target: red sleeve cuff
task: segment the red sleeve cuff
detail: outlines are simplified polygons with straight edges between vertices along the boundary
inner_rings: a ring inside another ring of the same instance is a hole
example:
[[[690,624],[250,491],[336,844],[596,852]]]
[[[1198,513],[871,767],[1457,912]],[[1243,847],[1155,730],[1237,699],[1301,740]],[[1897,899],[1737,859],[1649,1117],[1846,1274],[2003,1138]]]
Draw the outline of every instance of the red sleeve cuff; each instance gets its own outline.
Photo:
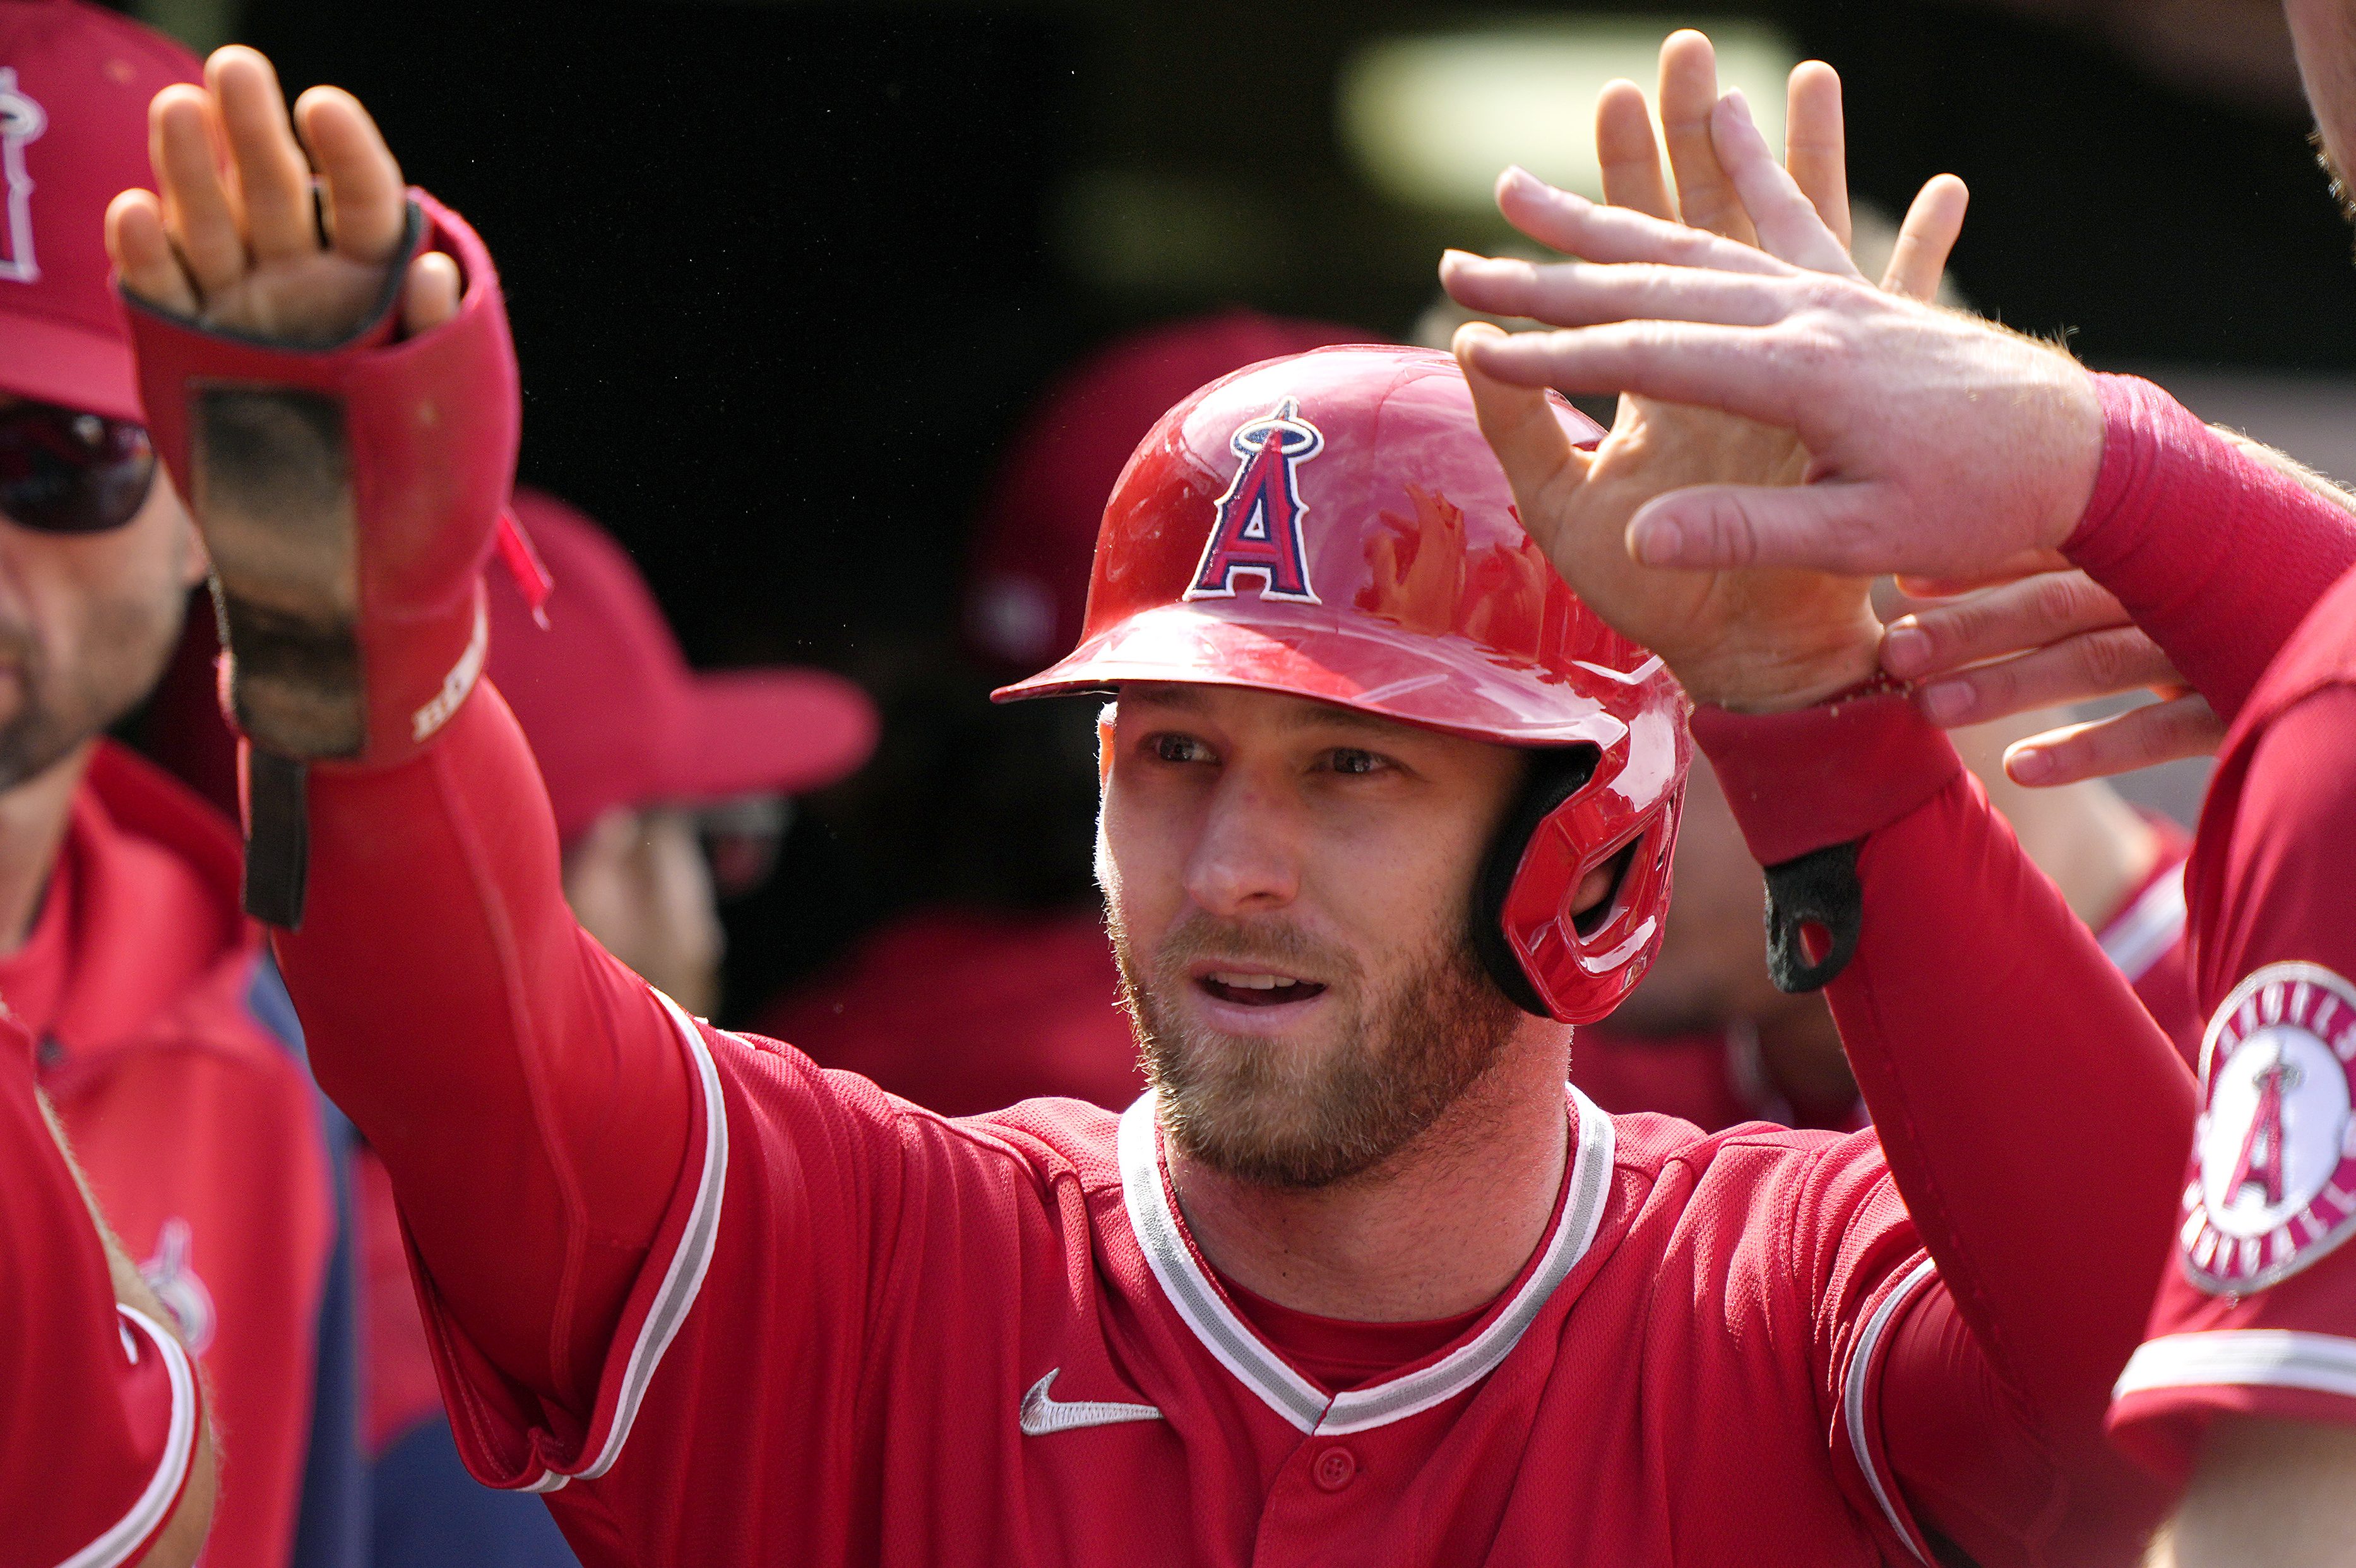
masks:
[[[2093,378],[2104,416],[2104,453],[2093,496],[2063,549],[2069,558],[2115,595],[2190,681],[2230,720],[2267,664],[2328,586],[2356,561],[2356,518],[2292,478],[2244,455],[2152,383],[2134,378],[2102,374]]]
[[[1858,840],[1905,816],[1938,794],[1964,766],[1944,733],[1925,722],[1903,697],[1882,695],[1779,714],[1740,716],[1715,707],[1697,708],[1691,720],[1693,736],[1709,758],[1752,853],[1762,866],[1775,866],[1828,846]]]

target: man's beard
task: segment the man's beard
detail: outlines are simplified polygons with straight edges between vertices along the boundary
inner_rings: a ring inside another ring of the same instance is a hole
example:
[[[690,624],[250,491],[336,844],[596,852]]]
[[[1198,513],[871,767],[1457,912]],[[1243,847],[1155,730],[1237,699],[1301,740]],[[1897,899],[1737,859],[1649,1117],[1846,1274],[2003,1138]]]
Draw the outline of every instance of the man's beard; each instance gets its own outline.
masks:
[[[1377,1168],[1428,1131],[1503,1055],[1519,1021],[1519,1009],[1485,976],[1469,942],[1461,938],[1437,945],[1392,988],[1370,995],[1355,963],[1283,925],[1238,926],[1197,914],[1171,931],[1145,973],[1116,914],[1110,921],[1122,989],[1167,1137],[1175,1151],[1237,1179],[1276,1189],[1315,1190]],[[1326,978],[1328,997],[1353,997],[1312,1042],[1227,1035],[1184,1020],[1173,999],[1193,983],[1187,967],[1204,957],[1278,965],[1292,961]]]

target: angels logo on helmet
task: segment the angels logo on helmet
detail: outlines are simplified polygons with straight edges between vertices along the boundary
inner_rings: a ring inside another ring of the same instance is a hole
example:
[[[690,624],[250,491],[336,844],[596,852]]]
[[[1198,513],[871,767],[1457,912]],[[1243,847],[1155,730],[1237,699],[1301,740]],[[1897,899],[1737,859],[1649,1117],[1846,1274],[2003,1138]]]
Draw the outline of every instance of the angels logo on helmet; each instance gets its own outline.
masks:
[[[1300,496],[1296,467],[1323,451],[1325,438],[1318,427],[1299,416],[1298,400],[1287,397],[1267,415],[1245,422],[1235,431],[1228,444],[1240,462],[1236,475],[1217,505],[1216,518],[1185,600],[1234,597],[1237,572],[1257,573],[1262,580],[1261,597],[1311,603],[1321,603],[1310,582],[1303,546],[1302,523],[1309,507]]]
[[[29,200],[34,186],[25,161],[25,146],[40,136],[47,126],[47,116],[41,106],[20,90],[15,69],[0,67],[0,280],[28,283],[37,282],[40,276],[34,248]]]
[[[2187,1276],[2214,1295],[2241,1295],[2275,1284],[2340,1244],[2356,1227],[2356,1134],[2348,1063],[2356,1057],[2356,987],[2329,969],[2306,963],[2278,963],[2254,971],[2229,995],[2211,1022],[2202,1052],[2202,1107],[2194,1130],[2198,1173],[2184,1193],[2180,1243]]]

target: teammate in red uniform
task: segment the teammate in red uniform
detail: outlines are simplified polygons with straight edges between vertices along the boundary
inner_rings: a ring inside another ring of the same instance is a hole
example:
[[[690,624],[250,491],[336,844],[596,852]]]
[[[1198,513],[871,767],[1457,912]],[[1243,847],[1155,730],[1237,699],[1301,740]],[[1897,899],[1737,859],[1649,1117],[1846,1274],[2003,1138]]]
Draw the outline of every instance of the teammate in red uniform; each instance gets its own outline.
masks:
[[[1454,364],[1425,350],[1337,349],[1275,362],[1189,398],[1150,435],[1108,505],[1082,645],[1022,690],[1119,688],[1104,741],[1103,874],[1156,1093],[1121,1116],[1052,1100],[957,1123],[686,1017],[585,940],[562,904],[546,803],[504,705],[481,690],[478,586],[515,448],[515,379],[488,256],[454,215],[401,192],[390,156],[349,99],[315,92],[298,105],[334,236],[325,251],[267,65],[216,56],[216,101],[160,101],[158,157],[169,203],[132,192],[110,214],[162,449],[200,472],[248,751],[252,850],[319,1068],[391,1170],[468,1460],[483,1479],[544,1490],[584,1558],[620,1561],[1656,1561],[2115,1560],[2135,1544],[2097,1430],[2113,1371],[2137,1331],[2190,1101],[2180,1066],[2112,966],[1994,820],[1950,748],[1900,702],[1833,699],[1875,656],[1861,583],[1726,578],[1637,606],[1705,693],[1784,713],[1711,719],[1705,733],[1795,928],[1777,951],[1797,984],[1826,975],[1883,1142],[1804,1133],[1704,1137],[1677,1123],[1607,1117],[1562,1085],[1569,1023],[1601,1017],[1639,975],[1656,938],[1686,753],[1685,699],[1658,660],[1601,625],[1557,575],[1595,565],[1591,538],[1521,528]],[[1514,460],[1579,437],[1576,417],[1538,402],[1491,436]],[[1993,930],[2019,944],[2014,972],[1946,962]],[[1606,445],[1627,498],[1647,492],[1644,453]],[[231,147],[243,202],[224,200],[208,145]]]
[[[2188,1564],[2254,1560],[2297,1563],[2337,1561],[2348,1548],[2356,1448],[2356,1253],[2343,1245],[2356,1228],[2356,1127],[2350,1067],[2356,1051],[2356,930],[2346,918],[2348,880],[2356,865],[2356,575],[2351,571],[2316,604],[2235,712],[2203,809],[2190,879],[2196,921],[2197,986],[2211,1019],[2202,1043],[2201,1117],[2183,1200],[2178,1265],[2164,1278],[2147,1341],[2121,1375],[2113,1422],[2119,1441],[2176,1476],[2201,1461],[2201,1476],[2171,1534],[2174,1560]],[[2194,527],[2203,485],[2180,499],[2166,493],[2202,460],[2199,432],[2180,421],[2158,432],[2148,496],[2153,531]],[[2156,631],[2182,629],[2154,616]]]
[[[1533,234],[1596,262],[1545,269],[1451,257],[1447,281],[1466,304],[1585,328],[1538,340],[1465,342],[1469,359],[1515,384],[1615,385],[1747,415],[1794,432],[1811,455],[1805,486],[1696,489],[1654,502],[1628,523],[1628,552],[1662,566],[1811,566],[1972,581],[2073,562],[2101,592],[2054,595],[2040,584],[2006,607],[2038,648],[1995,685],[2042,686],[2044,699],[2094,690],[2088,673],[2190,693],[2108,725],[2049,738],[2014,755],[2015,775],[2036,781],[2079,776],[2208,743],[2215,722],[2231,724],[2188,876],[2199,1001],[2210,1017],[2202,1049],[2202,1121],[2182,1200],[2179,1254],[2157,1304],[2152,1339],[2122,1377],[2115,1425],[2123,1441],[2194,1479],[2161,1556],[2182,1564],[2340,1562],[2356,1523],[2356,1440],[2346,1238],[2356,1190],[2341,1180],[2350,1137],[2348,925],[2340,914],[2356,801],[2348,792],[2348,573],[2356,558],[2348,497],[2243,440],[2211,431],[2146,383],[2088,374],[2053,348],[1835,279],[1837,243],[1775,167],[1738,99],[1715,110],[1708,131],[1761,234],[1781,260],[1584,203],[1516,174],[1501,184],[1501,200]],[[2344,4],[2286,5],[2331,169],[2356,167],[2356,26]],[[1885,645],[1884,664],[1902,677],[1946,677],[1973,656],[1968,629],[1928,618]],[[2089,661],[2092,639],[2122,638]]]
[[[297,1055],[291,1009],[238,900],[237,845],[227,823],[103,733],[147,695],[176,638],[203,552],[148,443],[125,330],[111,290],[101,221],[109,198],[146,166],[145,105],[160,87],[196,80],[198,62],[170,40],[80,0],[0,0],[0,997],[37,1041],[37,1068],[113,1231],[141,1264],[209,1378],[229,1454],[212,1538],[214,1561],[265,1568],[351,1563],[359,1548],[348,1271],[342,1274],[322,1104]]]
[[[0,1568],[186,1568],[200,1552],[213,1504],[214,1466],[201,1381],[171,1325],[171,1316],[109,1234],[65,1157],[34,1085],[31,1037],[0,1016]]]

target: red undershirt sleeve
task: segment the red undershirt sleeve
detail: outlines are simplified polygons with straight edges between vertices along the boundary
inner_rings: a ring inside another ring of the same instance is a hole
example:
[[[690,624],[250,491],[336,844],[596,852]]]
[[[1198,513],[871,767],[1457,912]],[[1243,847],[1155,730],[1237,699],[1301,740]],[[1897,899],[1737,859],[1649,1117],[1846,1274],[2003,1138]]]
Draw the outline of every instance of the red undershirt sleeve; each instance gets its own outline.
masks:
[[[2050,881],[2030,863],[1946,741],[1893,697],[1762,718],[1698,713],[1694,723],[1757,857],[1770,867],[1826,847],[1858,841],[1861,919],[1856,955],[1826,992],[1895,1180],[1938,1274],[1888,1327],[1888,1358],[1874,1369],[1882,1440],[1904,1492],[1933,1526],[1977,1555],[2041,1554],[2072,1530],[2083,1503],[2126,1480],[2099,1435],[2111,1381],[2140,1337],[2153,1271],[2166,1252],[2193,1109],[2190,1078],[2170,1045]]]
[[[524,1391],[582,1415],[594,1404],[607,1348],[680,1182],[695,1118],[693,1066],[664,1004],[578,927],[562,896],[556,836],[537,767],[504,701],[485,682],[422,754],[389,769],[313,767],[308,788],[311,853],[308,910],[299,933],[277,933],[276,946],[318,1080],[380,1155],[429,1286],[477,1350]]]
[[[2148,381],[2102,374],[2094,378],[2104,415],[2104,446],[2094,493],[2063,551],[2114,595],[2229,723],[2271,659],[2332,582],[2356,563],[2356,517],[2288,476],[2245,454]]]

